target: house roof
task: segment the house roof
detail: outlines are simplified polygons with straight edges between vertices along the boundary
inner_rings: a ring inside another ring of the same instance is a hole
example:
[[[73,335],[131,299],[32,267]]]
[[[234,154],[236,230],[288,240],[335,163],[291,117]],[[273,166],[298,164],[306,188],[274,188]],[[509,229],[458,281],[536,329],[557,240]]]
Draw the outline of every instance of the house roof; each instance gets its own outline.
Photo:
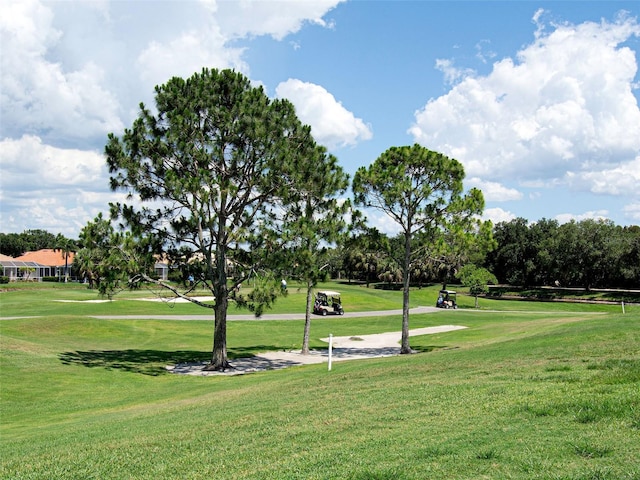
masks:
[[[14,259],[15,261],[32,262],[47,266],[65,266],[65,260],[63,252],[59,250],[49,249],[43,249],[37,251],[27,252],[23,255]],[[69,252],[67,261],[67,265],[70,266],[73,262],[75,254],[73,252]]]
[[[0,254],[0,266],[3,267],[3,273],[5,273],[4,268],[32,268],[43,267],[43,266],[31,261],[26,261],[28,262],[18,260],[12,257],[6,255]]]

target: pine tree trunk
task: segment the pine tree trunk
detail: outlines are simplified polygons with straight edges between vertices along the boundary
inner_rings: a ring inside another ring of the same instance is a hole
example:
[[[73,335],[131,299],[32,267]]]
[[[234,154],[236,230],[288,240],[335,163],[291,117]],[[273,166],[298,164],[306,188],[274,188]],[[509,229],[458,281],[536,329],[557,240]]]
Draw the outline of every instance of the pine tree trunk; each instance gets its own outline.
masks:
[[[305,318],[305,322],[303,340],[301,354],[305,355],[309,354],[309,338],[310,334],[311,314],[312,292],[312,285],[308,283],[307,288],[306,311]]]
[[[215,322],[213,344],[213,350],[211,363],[205,367],[205,370],[210,371],[223,371],[229,368],[232,368],[227,358],[226,339],[226,321],[228,301],[226,295],[219,300],[216,298],[216,304],[214,310],[215,318]]]
[[[218,247],[215,253],[215,266],[213,286],[215,305],[214,309],[215,321],[212,358],[211,363],[205,367],[205,370],[212,371],[223,371],[229,368],[232,368],[228,361],[226,345],[226,328],[228,304],[228,293],[226,263],[226,252],[221,242],[218,242]]]
[[[409,298],[410,276],[411,243],[411,235],[408,231],[405,235],[405,253],[403,271],[403,308],[402,329],[401,354],[407,354],[412,353],[409,343]]]

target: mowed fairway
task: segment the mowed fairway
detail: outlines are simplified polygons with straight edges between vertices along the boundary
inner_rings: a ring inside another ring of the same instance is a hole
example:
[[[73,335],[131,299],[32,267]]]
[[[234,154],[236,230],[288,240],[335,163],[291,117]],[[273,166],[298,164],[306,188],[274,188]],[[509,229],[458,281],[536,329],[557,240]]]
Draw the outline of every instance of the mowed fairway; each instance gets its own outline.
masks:
[[[134,300],[152,293],[137,291],[111,303],[61,303],[53,300],[96,300],[96,293],[71,284],[66,288],[32,288],[0,292],[0,397],[0,479],[344,479],[640,479],[640,306],[600,306],[480,300],[482,311],[473,311],[473,298],[460,297],[461,310],[411,316],[411,328],[448,324],[465,325],[465,330],[411,338],[414,355],[334,363],[332,372],[323,364],[230,377],[193,377],[168,374],[164,367],[177,362],[203,360],[210,356],[213,320],[98,320],[92,315],[189,315],[210,313],[189,305],[170,305]],[[231,358],[268,350],[300,348],[303,321],[270,321],[233,321],[228,323],[228,345]],[[400,330],[401,316],[363,318],[313,317],[311,347],[327,347],[318,339],[332,335],[360,335]],[[401,307],[401,293],[347,285],[327,284],[343,292],[346,311],[395,309]],[[276,313],[303,312],[304,293],[291,286],[289,295],[276,306]],[[437,287],[412,291],[412,306],[434,305]]]

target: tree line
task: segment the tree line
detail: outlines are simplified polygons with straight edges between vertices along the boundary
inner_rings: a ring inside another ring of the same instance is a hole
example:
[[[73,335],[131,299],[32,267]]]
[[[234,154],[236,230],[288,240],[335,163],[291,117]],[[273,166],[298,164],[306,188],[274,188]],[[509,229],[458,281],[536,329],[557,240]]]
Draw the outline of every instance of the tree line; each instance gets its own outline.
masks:
[[[531,224],[521,217],[508,222],[498,223],[492,231],[497,247],[488,253],[484,264],[497,278],[500,283],[523,286],[550,285],[590,288],[605,287],[640,288],[640,226],[616,226],[612,221],[590,219],[559,224],[556,220],[543,219]]]
[[[560,286],[586,288],[640,288],[640,226],[619,226],[609,220],[590,219],[562,224],[555,220],[542,219],[532,223],[522,217],[492,225],[490,234],[476,234],[464,250],[457,252],[434,248],[411,264],[412,280],[415,286],[428,283],[441,283],[445,288],[448,283],[460,283],[460,272],[466,264],[485,269],[496,277],[496,283],[527,287],[538,286]],[[390,288],[401,283],[399,263],[394,254],[400,251],[401,238],[387,236],[375,230],[370,230],[347,240],[336,253],[335,274],[349,280],[365,283],[388,283]],[[444,237],[440,241],[448,242]]]
[[[445,252],[432,249],[429,256],[418,256],[411,264],[412,285],[417,286],[429,283],[450,283],[459,281],[458,271],[467,263],[482,267],[496,276],[496,282],[516,286],[559,286],[588,288],[640,288],[640,225],[620,226],[609,220],[590,219],[559,224],[557,220],[543,219],[531,223],[522,217],[492,225],[490,234],[477,235],[462,257],[467,261],[448,261]],[[337,244],[321,249],[318,262],[324,266],[322,278],[331,277],[371,284],[386,283],[390,289],[401,285],[402,277],[397,253],[401,251],[401,237],[390,237],[376,230],[365,226],[347,236],[342,236]],[[27,230],[21,233],[0,233],[0,253],[16,258],[26,252],[49,248],[79,252],[73,270],[81,272],[96,287],[100,280],[92,266],[100,264],[99,258],[95,256],[101,242],[106,242],[115,230],[108,220],[100,216],[88,223],[79,239],[72,239],[40,229]],[[193,268],[183,263],[183,267],[172,271],[172,278],[184,282],[193,274]],[[292,278],[298,275],[290,270],[282,273]],[[327,222],[334,231],[336,219],[332,218]],[[106,251],[106,243],[101,248]]]
[[[60,233],[56,234],[40,229],[31,229],[18,233],[0,233],[0,254],[6,255],[12,257],[18,257],[29,251],[35,251],[45,249],[52,249],[67,252],[75,251],[78,247],[76,240],[66,237]]]

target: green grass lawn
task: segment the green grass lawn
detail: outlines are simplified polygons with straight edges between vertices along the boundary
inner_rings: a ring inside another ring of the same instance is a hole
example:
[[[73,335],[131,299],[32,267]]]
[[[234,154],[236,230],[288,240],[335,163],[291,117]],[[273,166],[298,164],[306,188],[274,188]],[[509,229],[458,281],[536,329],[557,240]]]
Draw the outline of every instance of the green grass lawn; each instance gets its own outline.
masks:
[[[208,359],[211,351],[213,321],[129,320],[96,320],[91,315],[159,314],[202,314],[204,309],[182,304],[169,305],[135,300],[154,292],[125,292],[112,303],[61,303],[54,300],[95,300],[96,293],[74,284],[65,288],[35,288],[0,292],[0,317],[31,316],[36,317],[0,321],[0,479],[425,479],[640,479],[640,306],[630,305],[623,316],[620,306],[578,305],[480,299],[481,312],[473,310],[473,298],[460,296],[461,310],[411,316],[411,328],[445,324],[466,325],[465,330],[411,338],[411,346],[422,354],[335,363],[331,372],[320,364],[233,377],[192,377],[169,374],[163,367],[174,362]],[[266,350],[300,348],[303,321],[236,321],[228,323],[228,345],[231,358]],[[326,346],[319,339],[329,335],[355,335],[400,330],[401,316],[360,318],[313,317],[311,347]],[[342,291],[347,311],[400,309],[401,292],[332,283],[324,286]],[[288,296],[277,303],[275,313],[304,312],[304,293],[290,285]],[[434,304],[437,287],[412,290],[412,306]]]

